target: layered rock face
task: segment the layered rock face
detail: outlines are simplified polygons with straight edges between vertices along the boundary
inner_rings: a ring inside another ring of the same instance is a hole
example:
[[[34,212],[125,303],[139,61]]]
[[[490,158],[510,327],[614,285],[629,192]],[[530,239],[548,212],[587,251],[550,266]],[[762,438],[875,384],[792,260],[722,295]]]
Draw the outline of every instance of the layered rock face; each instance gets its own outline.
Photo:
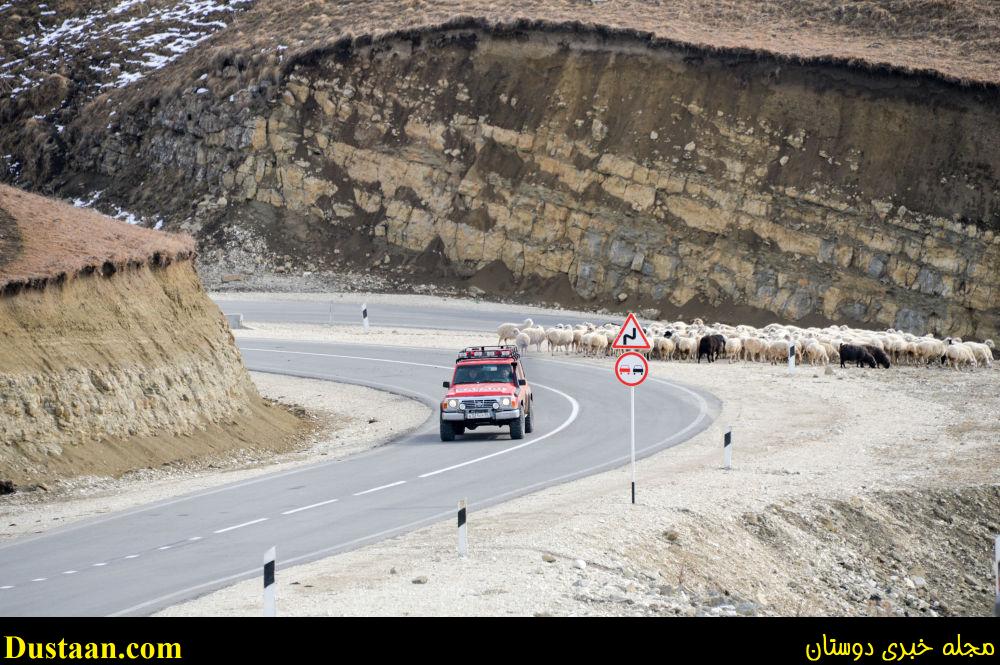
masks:
[[[33,194],[0,185],[0,479],[22,484],[55,478],[88,475],[116,475],[139,468],[155,467],[237,450],[287,449],[309,426],[287,410],[268,404],[260,397],[245,368],[224,318],[206,293],[194,268],[192,240],[136,227]]]
[[[351,236],[410,257],[432,250],[442,253],[461,277],[478,273],[565,283],[582,298],[658,307],[665,315],[682,312],[815,322],[862,323],[915,331],[989,338],[1000,330],[1000,96],[996,90],[967,90],[927,79],[643,47],[627,39],[552,32],[489,34],[475,30],[451,30],[323,54],[295,68],[270,100],[250,93],[215,101],[209,91],[123,123],[119,138],[101,148],[97,166],[109,175],[139,168],[156,192],[200,191],[223,197],[205,225],[191,227],[204,242],[273,267],[274,252],[291,251],[304,260],[321,259]]]
[[[214,451],[202,443],[200,450],[182,440],[215,425],[258,420],[265,409],[243,365],[224,320],[204,292],[189,260],[161,268],[141,267],[108,278],[97,275],[74,279],[66,284],[0,298],[0,477],[19,481],[91,472],[110,473]],[[234,445],[223,436],[216,435],[219,450]],[[274,417],[282,424],[293,419],[277,413]]]

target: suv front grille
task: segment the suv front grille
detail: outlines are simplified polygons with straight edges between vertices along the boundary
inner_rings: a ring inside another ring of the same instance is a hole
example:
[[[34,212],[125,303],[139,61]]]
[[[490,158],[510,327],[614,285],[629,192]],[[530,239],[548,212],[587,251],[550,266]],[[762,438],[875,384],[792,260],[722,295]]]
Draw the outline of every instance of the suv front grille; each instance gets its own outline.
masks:
[[[497,400],[490,398],[492,399],[464,399],[462,402],[466,409],[490,409]]]

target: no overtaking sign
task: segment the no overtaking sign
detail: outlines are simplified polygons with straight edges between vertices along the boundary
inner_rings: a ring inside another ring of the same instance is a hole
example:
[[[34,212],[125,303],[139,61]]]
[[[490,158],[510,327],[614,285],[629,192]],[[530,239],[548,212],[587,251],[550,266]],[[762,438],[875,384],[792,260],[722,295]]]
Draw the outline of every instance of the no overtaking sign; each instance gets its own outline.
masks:
[[[638,353],[632,352],[628,352],[619,357],[615,364],[615,376],[624,386],[633,387],[640,385],[647,377],[649,373],[649,367],[645,358]]]

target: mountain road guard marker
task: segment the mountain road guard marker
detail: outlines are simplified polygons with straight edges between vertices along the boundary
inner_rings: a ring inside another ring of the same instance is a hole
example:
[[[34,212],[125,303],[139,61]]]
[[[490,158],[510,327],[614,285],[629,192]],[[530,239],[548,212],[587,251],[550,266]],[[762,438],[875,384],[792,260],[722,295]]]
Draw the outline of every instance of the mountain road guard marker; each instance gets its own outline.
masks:
[[[632,504],[636,504],[635,483],[636,474],[635,463],[635,387],[644,382],[649,375],[649,366],[644,356],[638,353],[629,351],[617,359],[614,368],[615,377],[624,385],[630,388],[630,448],[631,470],[631,492]]]
[[[629,313],[611,348],[618,350],[650,351],[651,347],[649,341],[638,322],[634,313]]]

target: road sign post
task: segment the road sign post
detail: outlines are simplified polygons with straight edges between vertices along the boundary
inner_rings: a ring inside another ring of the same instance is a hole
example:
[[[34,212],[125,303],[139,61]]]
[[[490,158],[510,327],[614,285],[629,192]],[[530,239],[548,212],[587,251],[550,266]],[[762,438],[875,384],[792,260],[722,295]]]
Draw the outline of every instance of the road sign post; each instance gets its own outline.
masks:
[[[651,346],[634,314],[630,312],[611,347],[616,350],[625,351],[617,360],[614,367],[615,377],[630,390],[630,418],[629,437],[631,476],[631,501],[634,506],[636,502],[635,424],[635,387],[645,381],[649,374],[649,364],[641,353],[649,351]]]
[[[633,505],[636,503],[636,492],[635,488],[636,482],[635,445],[635,388],[630,386],[630,450],[631,472],[631,501]]]

